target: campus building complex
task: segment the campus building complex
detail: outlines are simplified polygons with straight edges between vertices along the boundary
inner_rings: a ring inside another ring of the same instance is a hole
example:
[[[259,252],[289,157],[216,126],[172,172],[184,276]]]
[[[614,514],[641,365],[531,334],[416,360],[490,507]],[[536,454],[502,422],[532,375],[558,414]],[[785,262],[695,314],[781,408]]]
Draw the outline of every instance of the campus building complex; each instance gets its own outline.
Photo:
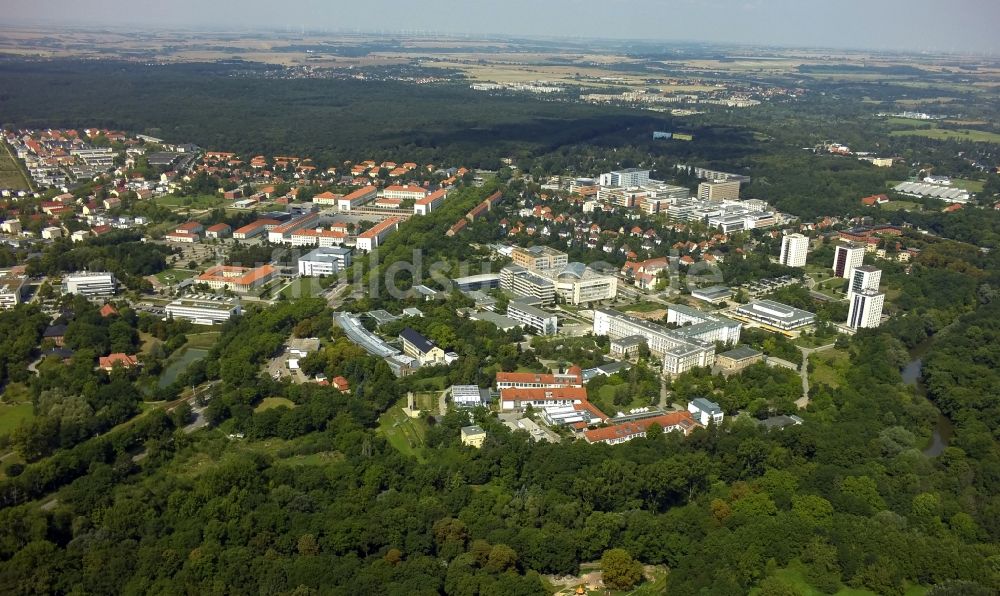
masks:
[[[652,355],[663,358],[663,373],[670,375],[676,375],[696,367],[712,366],[714,360],[716,340],[732,345],[739,341],[741,324],[723,317],[676,305],[670,305],[667,320],[684,326],[672,329],[610,309],[600,308],[594,310],[593,335],[604,335],[613,341],[611,347],[613,353],[625,354],[644,342]]]

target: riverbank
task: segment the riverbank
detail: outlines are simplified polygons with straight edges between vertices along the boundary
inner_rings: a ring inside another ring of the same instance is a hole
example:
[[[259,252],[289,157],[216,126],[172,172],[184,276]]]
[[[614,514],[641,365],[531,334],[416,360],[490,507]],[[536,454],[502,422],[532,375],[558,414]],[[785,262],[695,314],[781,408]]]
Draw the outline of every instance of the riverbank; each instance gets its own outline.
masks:
[[[926,388],[923,383],[922,376],[923,359],[933,342],[933,338],[929,338],[909,351],[910,361],[902,368],[901,375],[904,383],[914,387],[919,396],[927,399]],[[935,407],[938,413],[929,444],[921,452],[928,457],[937,457],[947,448],[955,430],[950,420]]]

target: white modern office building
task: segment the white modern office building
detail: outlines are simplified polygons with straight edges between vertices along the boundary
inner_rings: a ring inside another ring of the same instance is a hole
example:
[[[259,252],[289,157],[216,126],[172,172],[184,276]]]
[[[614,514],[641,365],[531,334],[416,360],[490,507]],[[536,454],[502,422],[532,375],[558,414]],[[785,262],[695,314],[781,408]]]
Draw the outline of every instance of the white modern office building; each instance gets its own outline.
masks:
[[[635,168],[626,168],[628,169],[614,171],[607,173],[601,174],[599,181],[600,186],[609,187],[638,187],[649,183],[650,177],[650,170],[646,170]]]
[[[228,321],[231,317],[242,313],[239,299],[205,294],[203,295],[192,295],[179,298],[166,305],[165,310],[166,314],[175,319],[184,319],[200,325],[212,325]]]
[[[298,271],[300,275],[305,277],[331,275],[336,273],[351,265],[351,250],[344,247],[320,247],[298,258]]]
[[[854,329],[863,328],[872,328],[880,326],[885,295],[877,290],[862,290],[858,292],[851,292],[849,298],[848,326]]]
[[[558,319],[556,315],[545,311],[529,303],[515,299],[508,302],[507,317],[524,324],[527,327],[539,335],[553,335],[557,333],[558,329]]]
[[[806,263],[809,244],[809,238],[801,234],[796,233],[783,236],[779,261],[783,265],[790,267],[804,267]]]
[[[114,274],[109,272],[80,272],[78,273],[68,274],[63,278],[62,289],[64,293],[80,294],[88,297],[93,296],[110,296],[115,294],[117,286]]]
[[[758,323],[784,331],[789,331],[815,323],[815,314],[770,300],[757,300],[741,306],[736,311],[737,315]]]
[[[864,245],[852,243],[838,245],[835,249],[835,256],[833,266],[833,271],[835,276],[847,279],[851,278],[853,270],[862,265],[866,249]]]

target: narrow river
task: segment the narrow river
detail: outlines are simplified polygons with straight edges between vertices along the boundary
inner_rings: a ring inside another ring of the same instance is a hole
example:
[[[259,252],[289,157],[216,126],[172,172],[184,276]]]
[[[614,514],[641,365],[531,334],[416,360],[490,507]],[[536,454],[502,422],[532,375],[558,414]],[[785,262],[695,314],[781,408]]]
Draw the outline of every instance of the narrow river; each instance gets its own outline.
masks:
[[[918,394],[926,398],[926,391],[921,378],[924,353],[930,348],[931,340],[927,340],[914,348],[910,352],[911,359],[901,371],[902,378],[904,382],[916,388]],[[933,458],[940,455],[948,445],[953,433],[953,427],[949,419],[939,412],[937,420],[932,433],[931,443],[923,450],[923,454]]]

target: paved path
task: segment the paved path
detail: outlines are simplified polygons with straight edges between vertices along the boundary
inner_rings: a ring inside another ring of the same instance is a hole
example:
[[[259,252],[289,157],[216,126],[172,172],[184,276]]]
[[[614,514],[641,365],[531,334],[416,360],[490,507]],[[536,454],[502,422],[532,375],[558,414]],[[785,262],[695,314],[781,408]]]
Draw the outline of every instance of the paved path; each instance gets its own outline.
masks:
[[[807,407],[809,403],[808,359],[809,355],[813,353],[827,350],[834,347],[835,343],[825,345],[814,348],[810,348],[798,347],[802,354],[802,362],[800,368],[800,373],[803,391],[802,397],[795,401],[798,408],[802,409]]]

